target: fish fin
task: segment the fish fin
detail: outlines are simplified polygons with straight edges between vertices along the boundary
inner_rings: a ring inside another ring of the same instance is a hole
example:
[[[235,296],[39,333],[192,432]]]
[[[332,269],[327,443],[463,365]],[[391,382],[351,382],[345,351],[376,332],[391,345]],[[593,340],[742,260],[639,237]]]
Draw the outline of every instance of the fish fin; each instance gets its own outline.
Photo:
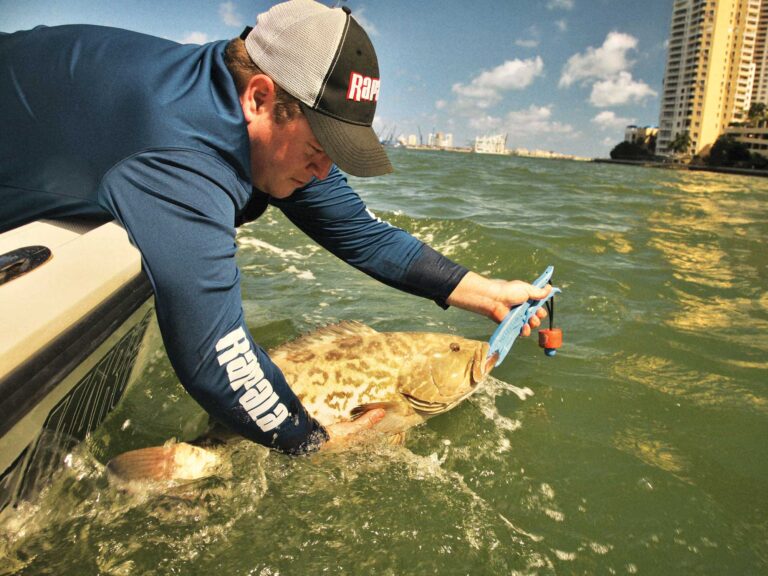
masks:
[[[162,446],[158,446],[134,450],[121,454],[110,460],[107,465],[107,471],[112,476],[125,481],[144,480],[165,480],[170,479],[174,465],[175,444],[169,444]]]
[[[388,439],[388,443],[393,446],[400,446],[404,445],[408,433],[404,431],[402,432],[391,435]]]
[[[134,450],[121,454],[109,461],[107,465],[107,470],[110,475],[120,480],[127,481],[140,481],[189,480],[201,478],[211,475],[213,466],[218,462],[218,458],[213,452],[185,443],[168,443],[164,445]]]
[[[339,323],[330,324],[312,331],[269,351],[270,355],[280,353],[287,354],[291,352],[299,352],[304,350],[309,347],[330,343],[338,339],[353,336],[367,336],[379,334],[377,331],[362,323],[355,321],[343,321]]]

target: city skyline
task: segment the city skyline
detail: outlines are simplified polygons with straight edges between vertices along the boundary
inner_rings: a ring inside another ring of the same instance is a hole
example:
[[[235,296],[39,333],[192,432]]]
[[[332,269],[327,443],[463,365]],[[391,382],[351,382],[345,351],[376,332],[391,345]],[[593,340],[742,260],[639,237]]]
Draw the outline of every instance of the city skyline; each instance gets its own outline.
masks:
[[[380,3],[351,0],[344,2],[369,33],[379,55],[382,83],[375,127],[380,133],[413,134],[439,131],[453,134],[455,145],[467,145],[479,134],[508,133],[508,148],[537,148],[585,156],[606,156],[612,147],[623,139],[625,125],[657,125],[673,0],[649,0],[643,4],[622,0],[546,0],[536,3],[520,1],[460,3],[454,0],[394,1]],[[40,24],[89,23],[123,27],[183,42],[200,43],[234,37],[274,2],[141,0],[129,3],[101,3],[90,0],[29,0],[23,3],[0,0],[0,30],[8,32]]]

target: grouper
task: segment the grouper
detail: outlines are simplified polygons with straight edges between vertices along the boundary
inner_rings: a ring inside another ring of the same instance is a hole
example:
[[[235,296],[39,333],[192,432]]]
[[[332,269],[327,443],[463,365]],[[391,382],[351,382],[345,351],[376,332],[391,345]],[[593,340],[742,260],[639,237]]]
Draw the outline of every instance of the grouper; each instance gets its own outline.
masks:
[[[308,412],[324,426],[354,419],[370,410],[384,408],[386,416],[374,426],[373,431],[384,436],[391,442],[401,442],[408,429],[453,408],[476,391],[494,365],[496,357],[488,358],[489,344],[442,333],[416,332],[379,332],[359,322],[344,322],[321,328],[268,352]],[[220,463],[217,450],[181,442],[127,452],[111,460],[106,468],[113,477],[125,480],[184,480],[200,478],[211,474]]]

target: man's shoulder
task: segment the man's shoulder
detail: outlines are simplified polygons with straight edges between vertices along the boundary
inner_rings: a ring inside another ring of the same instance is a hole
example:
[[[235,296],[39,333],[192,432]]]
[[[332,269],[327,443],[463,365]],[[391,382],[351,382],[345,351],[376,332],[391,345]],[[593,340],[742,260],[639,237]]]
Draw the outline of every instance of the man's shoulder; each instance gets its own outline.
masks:
[[[202,214],[221,212],[227,219],[231,219],[230,210],[240,211],[250,199],[251,189],[250,182],[242,177],[233,167],[216,154],[202,150],[178,147],[163,147],[144,150],[127,157],[117,164],[106,174],[102,184],[103,191],[119,192],[127,187],[182,203],[196,209]]]
[[[141,43],[174,44],[174,41],[131,30],[108,26],[89,24],[64,24],[55,26],[37,25],[30,29],[20,30],[3,35],[3,40],[8,42],[25,43],[33,43],[37,46],[44,46],[48,44],[57,44],[70,42],[102,42],[111,40],[126,41]],[[102,57],[109,54],[101,54]],[[82,57],[88,54],[81,54]]]

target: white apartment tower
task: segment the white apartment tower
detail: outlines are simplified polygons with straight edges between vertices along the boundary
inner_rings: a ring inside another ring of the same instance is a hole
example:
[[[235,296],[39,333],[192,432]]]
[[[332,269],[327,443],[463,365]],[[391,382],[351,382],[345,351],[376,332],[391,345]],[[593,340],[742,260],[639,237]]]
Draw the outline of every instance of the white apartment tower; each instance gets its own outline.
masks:
[[[761,5],[755,47],[754,59],[755,63],[755,76],[752,95],[752,101],[762,103],[768,105],[768,1],[764,0]]]
[[[679,133],[688,132],[693,154],[705,153],[730,123],[745,120],[754,92],[761,84],[756,78],[756,45],[762,0],[674,0],[661,107],[657,148],[658,154],[672,154],[670,146]],[[766,50],[763,40],[762,51]]]

